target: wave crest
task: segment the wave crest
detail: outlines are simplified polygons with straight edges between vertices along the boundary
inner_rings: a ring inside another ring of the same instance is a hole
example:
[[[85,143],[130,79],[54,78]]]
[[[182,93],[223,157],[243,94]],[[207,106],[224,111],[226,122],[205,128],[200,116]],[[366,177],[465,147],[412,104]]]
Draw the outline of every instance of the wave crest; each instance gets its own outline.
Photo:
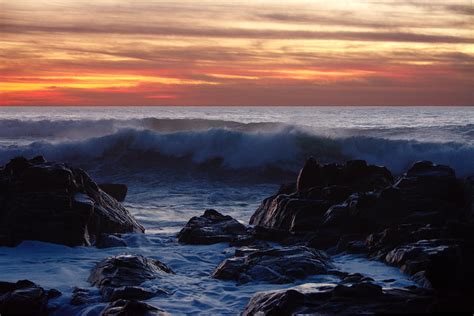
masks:
[[[454,142],[446,143],[427,143],[405,140],[391,140],[373,137],[357,136],[342,138],[331,138],[313,134],[292,126],[273,125],[266,131],[249,129],[249,125],[242,124],[243,129],[216,128],[167,132],[144,128],[141,120],[141,129],[131,128],[122,128],[109,135],[88,138],[84,140],[38,141],[25,145],[0,147],[0,159],[3,164],[14,156],[22,155],[30,157],[42,153],[47,159],[77,163],[102,163],[111,166],[145,166],[160,167],[177,165],[181,168],[212,163],[213,167],[236,170],[255,170],[265,168],[275,168],[295,172],[300,168],[305,158],[313,156],[324,162],[337,162],[354,158],[364,159],[373,164],[385,165],[396,173],[402,172],[414,161],[423,159],[449,165],[455,168],[459,175],[474,175],[474,146]]]

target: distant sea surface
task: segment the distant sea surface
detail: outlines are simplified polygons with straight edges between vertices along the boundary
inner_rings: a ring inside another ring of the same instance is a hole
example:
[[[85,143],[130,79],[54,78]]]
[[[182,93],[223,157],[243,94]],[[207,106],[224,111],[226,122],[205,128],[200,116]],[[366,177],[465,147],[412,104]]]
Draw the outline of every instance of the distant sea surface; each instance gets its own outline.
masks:
[[[91,287],[86,281],[89,269],[98,261],[109,255],[126,251],[156,257],[172,267],[178,274],[159,282],[173,295],[154,298],[151,302],[172,313],[238,314],[255,291],[287,287],[283,285],[252,285],[236,287],[232,282],[214,280],[208,276],[230,250],[223,244],[211,246],[183,246],[176,243],[175,234],[192,216],[201,215],[206,208],[213,208],[246,223],[261,201],[276,191],[280,183],[292,180],[307,157],[313,156],[323,162],[340,162],[355,158],[364,159],[373,164],[386,165],[394,174],[399,174],[415,161],[423,159],[452,166],[459,176],[474,175],[474,107],[75,107],[0,107],[0,165],[19,155],[30,157],[41,154],[48,160],[65,162],[86,169],[97,182],[127,183],[129,190],[125,205],[148,230],[144,236],[131,235],[127,237],[128,249],[71,248],[28,241],[15,248],[0,247],[0,269],[3,281],[27,278],[47,287],[56,287],[65,294],[60,298],[66,306],[57,311],[57,315],[98,315],[104,304],[76,307],[67,304],[73,286]],[[410,281],[396,269],[376,262],[352,258],[342,258],[339,263],[347,271],[354,267],[354,271],[366,273],[377,281],[392,278],[398,280],[392,286],[408,285]],[[308,281],[327,282],[316,277]]]

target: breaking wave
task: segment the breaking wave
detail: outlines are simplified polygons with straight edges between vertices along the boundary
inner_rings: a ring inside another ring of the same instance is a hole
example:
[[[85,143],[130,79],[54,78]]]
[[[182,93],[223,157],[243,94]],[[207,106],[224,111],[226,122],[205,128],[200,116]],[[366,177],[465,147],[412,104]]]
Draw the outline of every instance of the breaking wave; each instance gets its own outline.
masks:
[[[388,166],[395,173],[403,172],[412,162],[423,159],[450,165],[462,176],[474,174],[474,145],[457,142],[438,143],[409,140],[396,140],[370,136],[324,136],[302,128],[278,123],[243,123],[213,120],[191,120],[151,119],[121,120],[72,121],[29,121],[3,120],[0,125],[1,137],[33,138],[29,143],[2,145],[0,149],[0,162],[4,163],[14,156],[23,155],[29,157],[40,154],[44,155],[48,160],[55,160],[73,163],[93,163],[116,167],[155,168],[183,168],[209,166],[216,169],[245,170],[281,169],[285,171],[296,172],[308,156],[313,156],[324,162],[338,162],[355,158],[365,159],[370,163]]]

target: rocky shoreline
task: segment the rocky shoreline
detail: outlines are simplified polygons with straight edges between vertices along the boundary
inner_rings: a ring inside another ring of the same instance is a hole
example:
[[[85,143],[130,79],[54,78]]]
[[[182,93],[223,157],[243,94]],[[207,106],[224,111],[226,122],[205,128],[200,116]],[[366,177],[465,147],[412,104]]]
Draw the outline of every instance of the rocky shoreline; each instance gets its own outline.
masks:
[[[312,313],[334,314],[415,313],[459,311],[474,312],[474,270],[474,178],[459,179],[452,168],[425,161],[417,162],[402,175],[395,178],[387,168],[370,165],[361,160],[348,161],[344,164],[319,164],[315,159],[308,159],[295,182],[281,186],[278,192],[264,200],[246,225],[215,210],[206,210],[202,216],[191,218],[177,236],[179,242],[192,245],[205,245],[226,242],[236,251],[217,266],[210,277],[220,280],[230,280],[241,286],[250,283],[289,284],[287,289],[255,293],[243,311],[243,315],[286,315]],[[126,243],[120,236],[125,233],[143,233],[144,229],[120,202],[126,198],[127,186],[119,184],[96,184],[84,170],[59,163],[48,162],[40,156],[29,160],[22,157],[14,158],[0,170],[0,245],[13,247],[25,240],[36,240],[72,246],[125,247]],[[169,295],[167,291],[149,283],[174,273],[164,262],[136,254],[123,254],[103,259],[92,269],[88,281],[99,290],[100,296],[92,294],[86,289],[74,288],[71,305],[81,305],[99,301],[108,303],[100,315],[165,315],[167,311],[143,302],[158,295]],[[54,307],[47,303],[62,294],[53,289],[46,290],[30,281],[20,280],[16,283],[0,282],[0,315],[46,315],[54,312]],[[332,256],[342,253],[355,253],[399,268],[418,285],[404,288],[384,288],[363,274],[341,271],[333,264]],[[296,280],[302,280],[312,275],[331,275],[336,281],[331,284],[309,283],[294,287],[290,285]]]

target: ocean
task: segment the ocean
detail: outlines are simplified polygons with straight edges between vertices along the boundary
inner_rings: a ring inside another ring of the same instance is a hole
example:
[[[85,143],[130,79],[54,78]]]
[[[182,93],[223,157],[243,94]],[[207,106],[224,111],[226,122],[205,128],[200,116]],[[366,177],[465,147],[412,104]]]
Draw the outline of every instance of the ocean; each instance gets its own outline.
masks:
[[[175,235],[192,216],[201,215],[205,209],[212,208],[246,223],[263,199],[276,191],[281,183],[292,181],[306,159],[312,156],[323,162],[340,162],[355,158],[364,159],[372,164],[385,165],[395,174],[400,174],[414,162],[421,159],[451,165],[461,177],[474,175],[474,108],[470,107],[0,107],[0,165],[21,154],[29,158],[40,154],[50,161],[59,161],[83,168],[98,182],[126,183],[130,190],[124,204],[147,230],[145,235],[126,235],[128,248],[99,249],[82,247],[70,248],[64,246],[28,241],[14,248],[0,247],[0,268],[2,281],[32,280],[44,287],[58,289],[64,293],[57,301],[57,315],[98,315],[105,304],[100,302],[84,306],[73,306],[68,304],[74,285],[95,290],[86,281],[91,267],[106,256],[125,252],[142,254],[158,258],[172,268],[177,274],[155,282],[170,292],[170,296],[153,298],[149,302],[173,314],[239,314],[254,292],[282,288],[289,285],[249,284],[236,287],[235,283],[210,278],[213,269],[233,251],[226,245],[188,246],[177,243]],[[383,280],[392,278],[397,280],[389,286],[406,286],[412,282],[397,269],[353,255],[341,255],[333,259],[346,271],[362,272],[384,285]],[[331,282],[330,276],[316,276],[297,282]]]

